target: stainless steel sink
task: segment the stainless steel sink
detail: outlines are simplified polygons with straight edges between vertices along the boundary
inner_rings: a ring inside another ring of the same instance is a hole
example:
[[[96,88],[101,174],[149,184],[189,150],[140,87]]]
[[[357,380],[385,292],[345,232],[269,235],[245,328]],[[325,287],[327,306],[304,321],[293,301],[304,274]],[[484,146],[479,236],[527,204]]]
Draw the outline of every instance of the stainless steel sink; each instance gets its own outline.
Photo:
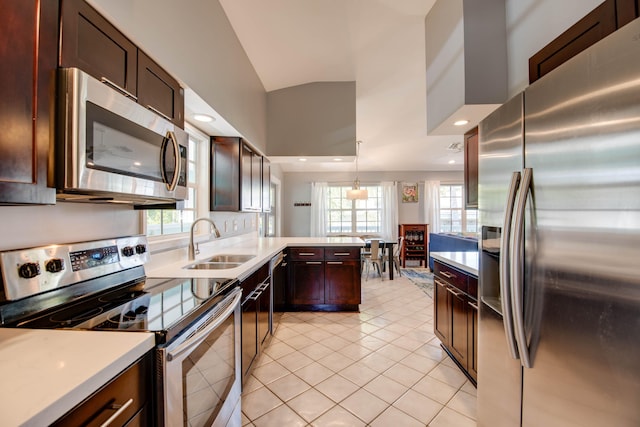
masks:
[[[255,257],[255,255],[235,254],[220,254],[183,267],[185,269],[208,270],[229,269],[238,267]]]
[[[188,265],[182,268],[187,269],[206,270],[229,269],[238,267],[244,263],[242,262],[209,262],[203,261],[205,262],[201,262]]]
[[[236,263],[243,263],[255,258],[256,255],[236,254],[220,254],[212,257],[201,262],[207,262]]]

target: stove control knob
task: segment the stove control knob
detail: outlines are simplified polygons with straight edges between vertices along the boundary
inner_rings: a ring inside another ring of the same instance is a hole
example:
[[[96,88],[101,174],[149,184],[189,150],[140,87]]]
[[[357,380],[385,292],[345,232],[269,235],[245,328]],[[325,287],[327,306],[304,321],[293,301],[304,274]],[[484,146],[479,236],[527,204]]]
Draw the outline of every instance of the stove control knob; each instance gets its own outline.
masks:
[[[147,249],[145,244],[139,244],[137,246],[136,244],[135,250],[137,254],[141,254],[145,253]]]
[[[18,271],[19,276],[26,279],[30,279],[35,277],[41,273],[40,267],[38,263],[29,262],[19,266]]]
[[[123,256],[128,257],[130,257],[134,255],[135,253],[134,248],[130,246],[127,246],[122,248],[122,252]]]
[[[64,260],[59,258],[54,258],[47,261],[46,260],[45,267],[46,271],[53,273],[57,273],[62,271],[65,269]]]

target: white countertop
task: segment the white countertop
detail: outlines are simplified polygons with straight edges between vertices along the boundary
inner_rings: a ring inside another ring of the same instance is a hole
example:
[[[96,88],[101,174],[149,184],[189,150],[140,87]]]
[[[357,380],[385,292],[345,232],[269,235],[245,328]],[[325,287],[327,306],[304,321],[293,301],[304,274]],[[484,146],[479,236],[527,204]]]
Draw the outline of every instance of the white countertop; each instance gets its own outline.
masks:
[[[0,423],[3,427],[22,426],[41,426],[48,425],[62,416],[155,346],[153,333],[64,330],[41,330],[0,328],[0,377],[2,381],[0,388]]]
[[[429,255],[434,258],[445,263],[477,277],[478,277],[478,273],[479,259],[477,251],[473,251],[469,252],[431,252]]]
[[[263,265],[279,252],[287,247],[302,246],[316,247],[321,246],[364,246],[364,240],[354,237],[330,237],[324,238],[302,237],[276,237],[270,238],[223,239],[200,245],[200,252],[193,261],[188,261],[184,253],[177,251],[167,256],[152,254],[150,262],[145,265],[145,272],[148,277],[157,278],[173,277],[178,278],[235,278],[244,279],[259,267]],[[235,268],[210,270],[183,269],[183,267],[220,254],[249,254],[256,257]]]

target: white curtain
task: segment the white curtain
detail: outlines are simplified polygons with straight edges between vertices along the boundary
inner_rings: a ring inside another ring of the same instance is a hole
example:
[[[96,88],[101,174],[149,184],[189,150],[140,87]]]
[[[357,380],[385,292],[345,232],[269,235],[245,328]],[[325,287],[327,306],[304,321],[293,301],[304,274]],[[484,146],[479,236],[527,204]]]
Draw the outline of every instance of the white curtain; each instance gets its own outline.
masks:
[[[428,230],[432,233],[439,233],[440,229],[439,212],[440,208],[439,203],[439,193],[440,181],[424,181],[424,215],[425,221],[429,226]]]
[[[398,225],[398,195],[397,184],[394,182],[381,182],[382,200],[381,225],[381,237],[385,240],[394,241],[397,239]]]
[[[325,182],[311,182],[311,209],[310,232],[310,237],[326,237],[327,233],[327,216],[328,212],[327,199],[328,184]]]

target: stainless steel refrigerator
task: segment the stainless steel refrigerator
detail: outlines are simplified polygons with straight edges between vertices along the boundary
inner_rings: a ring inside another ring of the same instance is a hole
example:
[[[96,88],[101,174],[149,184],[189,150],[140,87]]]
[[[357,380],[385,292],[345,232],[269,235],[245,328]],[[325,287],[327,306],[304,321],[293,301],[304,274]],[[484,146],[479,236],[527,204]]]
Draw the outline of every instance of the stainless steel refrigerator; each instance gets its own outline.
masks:
[[[482,121],[479,128],[479,219],[482,229],[480,272],[479,352],[477,413],[479,427],[553,427],[640,426],[640,20],[635,20],[543,77]]]

